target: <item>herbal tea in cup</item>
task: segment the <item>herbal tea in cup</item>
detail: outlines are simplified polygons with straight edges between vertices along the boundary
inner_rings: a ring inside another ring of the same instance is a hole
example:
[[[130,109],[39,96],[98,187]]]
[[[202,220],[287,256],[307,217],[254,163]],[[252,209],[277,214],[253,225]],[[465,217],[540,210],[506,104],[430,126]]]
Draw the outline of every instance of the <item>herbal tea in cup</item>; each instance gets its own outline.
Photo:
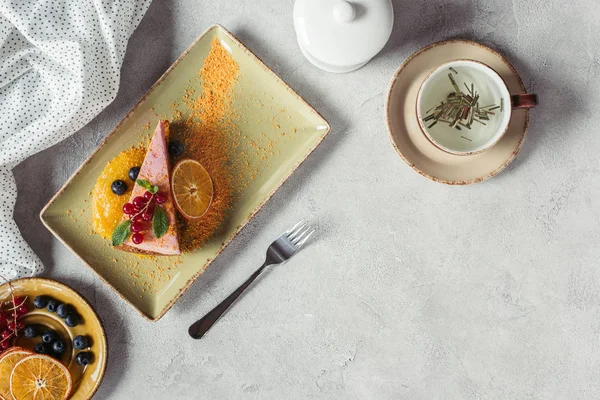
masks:
[[[499,74],[487,65],[473,60],[457,60],[442,65],[430,73],[421,85],[417,98],[417,115],[420,127],[428,139],[441,150],[458,155],[469,155],[481,152],[495,145],[507,131],[513,108],[533,108],[537,103],[536,95],[528,94],[511,96],[507,86]]]

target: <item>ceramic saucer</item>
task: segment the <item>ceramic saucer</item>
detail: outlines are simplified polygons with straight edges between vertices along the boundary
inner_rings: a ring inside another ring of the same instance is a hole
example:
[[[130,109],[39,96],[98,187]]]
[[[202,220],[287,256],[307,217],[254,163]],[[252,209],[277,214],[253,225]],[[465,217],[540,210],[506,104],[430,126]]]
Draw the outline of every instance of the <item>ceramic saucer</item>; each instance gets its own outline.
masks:
[[[92,308],[85,299],[72,289],[63,284],[53,280],[40,278],[23,278],[11,282],[14,295],[26,299],[26,304],[31,311],[20,320],[25,324],[37,326],[40,331],[49,328],[57,332],[66,345],[66,350],[59,359],[70,371],[73,379],[73,387],[69,400],[88,400],[92,398],[102,382],[107,362],[107,342],[104,330],[100,320]],[[81,317],[81,322],[75,327],[68,327],[63,319],[59,318],[56,313],[51,313],[46,309],[38,309],[33,306],[33,299],[39,295],[46,295],[62,303],[70,304]],[[79,351],[72,346],[73,340],[78,335],[88,336],[89,348],[83,351],[90,351],[94,354],[91,363],[84,368],[76,363],[76,356]],[[40,336],[29,340],[22,335],[16,340],[16,345],[32,351],[36,344],[41,342]],[[9,284],[2,284],[0,288],[0,302],[10,300],[10,289]]]
[[[420,130],[415,109],[418,90],[422,82],[431,71],[443,63],[458,59],[470,59],[482,62],[488,65],[501,75],[512,94],[526,93],[522,80],[512,65],[497,51],[475,42],[464,40],[450,40],[432,44],[416,52],[402,64],[393,77],[386,102],[386,121],[391,141],[400,156],[410,167],[423,176],[437,182],[452,185],[464,185],[482,181],[495,175],[504,169],[514,158],[522,147],[527,132],[529,121],[529,110],[514,110],[507,132],[495,146],[481,153],[467,156],[452,155],[441,150],[432,144]]]

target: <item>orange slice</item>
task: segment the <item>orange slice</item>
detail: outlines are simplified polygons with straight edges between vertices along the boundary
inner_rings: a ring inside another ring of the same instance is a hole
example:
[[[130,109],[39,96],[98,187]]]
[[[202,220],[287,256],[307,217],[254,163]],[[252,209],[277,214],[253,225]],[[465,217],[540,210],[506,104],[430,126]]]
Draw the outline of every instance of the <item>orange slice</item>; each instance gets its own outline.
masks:
[[[31,352],[19,347],[13,347],[6,350],[0,357],[0,399],[7,400],[12,400],[13,398],[10,391],[10,378],[11,372],[17,363],[26,357],[32,354]]]
[[[26,357],[17,363],[14,367],[10,376],[10,391],[15,400],[65,400],[69,397],[72,387],[72,378],[68,369],[58,361],[50,357],[39,354],[35,354]]]
[[[171,186],[176,207],[183,216],[187,219],[198,219],[202,217],[209,208],[213,198],[214,191],[212,179],[204,167],[197,161],[190,159],[186,159],[177,163],[173,170],[171,181]]]

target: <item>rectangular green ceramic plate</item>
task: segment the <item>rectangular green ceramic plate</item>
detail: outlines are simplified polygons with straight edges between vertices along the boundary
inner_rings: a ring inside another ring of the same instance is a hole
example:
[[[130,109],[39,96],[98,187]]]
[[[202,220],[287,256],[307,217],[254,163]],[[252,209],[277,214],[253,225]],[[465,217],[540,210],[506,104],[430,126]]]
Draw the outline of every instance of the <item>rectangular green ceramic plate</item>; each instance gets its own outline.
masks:
[[[232,35],[219,25],[212,27],[196,40],[117,126],[104,142],[67,182],[42,211],[41,218],[46,227],[123,298],[131,304],[144,316],[151,320],[158,320],[199,276],[302,162],[328,134],[330,127],[324,119]],[[141,257],[113,249],[105,239],[91,233],[90,193],[99,175],[107,163],[122,151],[139,142],[141,132],[149,135],[160,118],[168,119],[172,112],[172,104],[181,99],[186,89],[193,85],[197,93],[201,93],[201,83],[197,77],[215,37],[238,63],[240,71],[233,95],[233,109],[239,116],[241,134],[258,143],[265,140],[279,141],[273,156],[265,163],[252,153],[250,162],[260,166],[259,172],[237,198],[222,230],[216,234],[201,248],[195,252],[177,257]],[[280,140],[284,131],[287,140]]]

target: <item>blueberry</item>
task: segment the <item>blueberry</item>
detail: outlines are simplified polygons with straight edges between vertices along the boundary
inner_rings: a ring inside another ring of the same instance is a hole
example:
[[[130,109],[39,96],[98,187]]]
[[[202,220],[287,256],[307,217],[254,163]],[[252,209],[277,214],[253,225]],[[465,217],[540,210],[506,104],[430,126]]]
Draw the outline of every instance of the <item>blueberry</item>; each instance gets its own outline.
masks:
[[[47,344],[51,343],[59,339],[58,335],[54,331],[50,330],[46,330],[42,335],[42,341]]]
[[[45,308],[47,304],[50,299],[46,296],[42,295],[35,297],[34,302],[33,302],[35,307],[39,309]]]
[[[24,335],[26,338],[30,338],[30,339],[35,337],[38,336],[39,333],[36,327],[32,325],[28,325],[30,326],[26,326],[24,330]]]
[[[76,361],[79,365],[84,366],[89,365],[92,359],[92,353],[90,352],[79,352],[76,357]]]
[[[68,304],[60,304],[57,309],[57,313],[58,317],[65,319],[68,315],[74,311],[72,306]]]
[[[56,312],[60,304],[62,304],[57,301],[52,299],[49,299],[47,303],[46,308],[49,312],[53,313]]]
[[[37,343],[35,346],[34,351],[39,354],[49,354],[50,352],[50,346],[44,343]]]
[[[74,338],[73,344],[76,350],[81,350],[85,349],[89,347],[89,341],[87,337],[85,336],[79,335]]]
[[[140,171],[140,167],[136,166],[134,167],[133,167],[129,170],[128,175],[130,179],[131,180],[135,182],[137,178]]]
[[[112,192],[117,195],[122,195],[126,193],[127,189],[127,185],[124,181],[120,180],[116,180],[112,183],[111,188]]]
[[[60,340],[57,340],[53,342],[52,346],[52,350],[57,354],[62,354],[66,349],[65,343]]]
[[[185,148],[184,144],[180,141],[175,140],[169,142],[168,147],[169,154],[174,157],[176,157],[182,155],[185,149]]]
[[[80,318],[78,314],[74,313],[69,313],[71,314],[68,314],[65,320],[66,325],[70,327],[74,327],[78,325],[80,322]]]

